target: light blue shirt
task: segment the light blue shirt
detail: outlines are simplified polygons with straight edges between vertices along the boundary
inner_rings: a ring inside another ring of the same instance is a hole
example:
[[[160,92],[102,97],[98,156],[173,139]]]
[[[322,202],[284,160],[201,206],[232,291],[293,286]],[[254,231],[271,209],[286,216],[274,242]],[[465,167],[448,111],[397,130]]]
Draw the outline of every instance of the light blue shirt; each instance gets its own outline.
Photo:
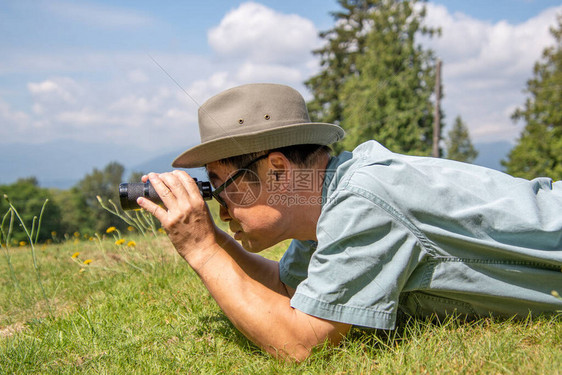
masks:
[[[521,316],[562,310],[562,302],[551,295],[552,290],[562,291],[562,182],[553,183],[551,179],[541,178],[530,181],[512,177],[498,171],[443,159],[407,156],[393,153],[373,140],[359,146],[352,153],[346,152],[330,161],[322,193],[324,203],[317,227],[318,242],[294,240],[280,262],[281,281],[297,290],[291,301],[291,306],[308,314],[330,320],[380,329],[394,329],[398,310],[421,317],[434,313],[441,316],[454,312],[471,316]]]

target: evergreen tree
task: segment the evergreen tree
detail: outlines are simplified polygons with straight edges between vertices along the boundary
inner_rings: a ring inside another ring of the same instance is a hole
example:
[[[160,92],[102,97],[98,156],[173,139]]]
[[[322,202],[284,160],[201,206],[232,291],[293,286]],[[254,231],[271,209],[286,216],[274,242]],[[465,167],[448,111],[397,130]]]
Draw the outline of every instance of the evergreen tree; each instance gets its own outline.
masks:
[[[342,123],[342,111],[345,106],[341,99],[341,91],[346,80],[357,72],[355,64],[356,58],[364,52],[365,48],[366,30],[369,26],[369,11],[379,1],[349,0],[337,0],[343,10],[331,13],[336,22],[334,28],[319,34],[326,42],[325,46],[312,52],[320,57],[322,71],[305,82],[307,86],[312,92],[314,97],[308,104],[309,113],[312,120],[338,124]]]
[[[453,160],[472,163],[478,154],[471,141],[468,128],[463,122],[461,117],[457,115],[453,128],[448,132],[448,137],[445,141],[446,145],[447,158]]]
[[[529,179],[541,176],[547,176],[557,180],[562,180],[562,42],[562,15],[558,15],[557,28],[551,28],[551,32],[555,39],[555,45],[547,48],[543,52],[542,61],[537,62],[534,67],[534,77],[528,81],[526,91],[529,95],[523,107],[516,110],[512,117],[516,120],[523,120],[526,124],[517,145],[510,151],[507,161],[502,161],[507,173]]]
[[[431,51],[423,49],[414,39],[420,35],[433,35],[437,30],[427,28],[422,25],[426,10],[419,6],[420,1],[390,0],[340,0],[343,11],[335,13],[336,23],[335,28],[320,35],[328,41],[324,48],[316,51],[321,57],[322,71],[305,83],[315,95],[309,106],[313,120],[340,124],[348,132],[340,147],[350,149],[369,139],[375,139],[394,151],[415,154],[427,155],[431,153],[433,118],[433,106],[430,99],[434,88],[435,76],[434,72],[435,60]]]

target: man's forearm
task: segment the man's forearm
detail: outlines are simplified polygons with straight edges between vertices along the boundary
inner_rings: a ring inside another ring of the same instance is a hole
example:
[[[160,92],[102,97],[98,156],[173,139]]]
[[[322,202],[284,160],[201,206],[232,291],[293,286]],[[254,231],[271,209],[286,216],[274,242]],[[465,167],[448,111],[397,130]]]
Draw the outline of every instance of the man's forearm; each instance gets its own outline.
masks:
[[[207,249],[208,257],[193,256],[186,259],[200,277],[207,288],[222,310],[236,327],[247,337],[263,349],[276,356],[287,358],[303,359],[307,357],[313,347],[327,340],[335,344],[339,342],[341,338],[349,329],[349,325],[327,321],[313,317],[291,308],[289,297],[260,282],[245,272],[239,264],[240,260],[234,257],[222,247],[217,245],[214,249]],[[253,260],[255,254],[248,253]],[[248,260],[244,258],[243,264]]]
[[[278,262],[265,258],[259,255],[247,251],[236,241],[228,234],[221,230],[217,230],[217,241],[221,247],[225,250],[249,277],[257,281],[272,290],[282,295],[291,296],[287,290],[286,286],[281,281],[279,275],[279,266]]]

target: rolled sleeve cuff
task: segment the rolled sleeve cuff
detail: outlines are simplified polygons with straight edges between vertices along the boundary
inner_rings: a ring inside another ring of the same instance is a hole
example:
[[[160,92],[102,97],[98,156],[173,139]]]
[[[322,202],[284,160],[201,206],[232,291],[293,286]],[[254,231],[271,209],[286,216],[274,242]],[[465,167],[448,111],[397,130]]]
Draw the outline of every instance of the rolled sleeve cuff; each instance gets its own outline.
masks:
[[[301,293],[296,292],[291,301],[291,307],[310,315],[323,319],[365,327],[387,330],[391,330],[395,328],[396,320],[396,313],[383,312],[372,309],[367,309],[363,307],[357,307],[341,305],[335,305],[309,297]]]

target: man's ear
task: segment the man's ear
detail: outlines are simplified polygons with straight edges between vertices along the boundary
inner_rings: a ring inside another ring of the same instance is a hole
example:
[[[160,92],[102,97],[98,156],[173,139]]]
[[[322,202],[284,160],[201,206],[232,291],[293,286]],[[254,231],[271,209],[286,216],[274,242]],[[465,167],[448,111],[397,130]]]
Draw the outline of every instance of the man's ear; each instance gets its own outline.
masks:
[[[290,162],[284,154],[280,152],[273,152],[269,154],[268,159],[269,164],[272,169],[278,169],[283,170],[290,169]]]
[[[267,173],[271,176],[275,176],[275,180],[278,181],[287,179],[287,174],[291,169],[291,162],[287,159],[285,155],[280,152],[272,152],[268,157],[268,166],[269,172]]]

